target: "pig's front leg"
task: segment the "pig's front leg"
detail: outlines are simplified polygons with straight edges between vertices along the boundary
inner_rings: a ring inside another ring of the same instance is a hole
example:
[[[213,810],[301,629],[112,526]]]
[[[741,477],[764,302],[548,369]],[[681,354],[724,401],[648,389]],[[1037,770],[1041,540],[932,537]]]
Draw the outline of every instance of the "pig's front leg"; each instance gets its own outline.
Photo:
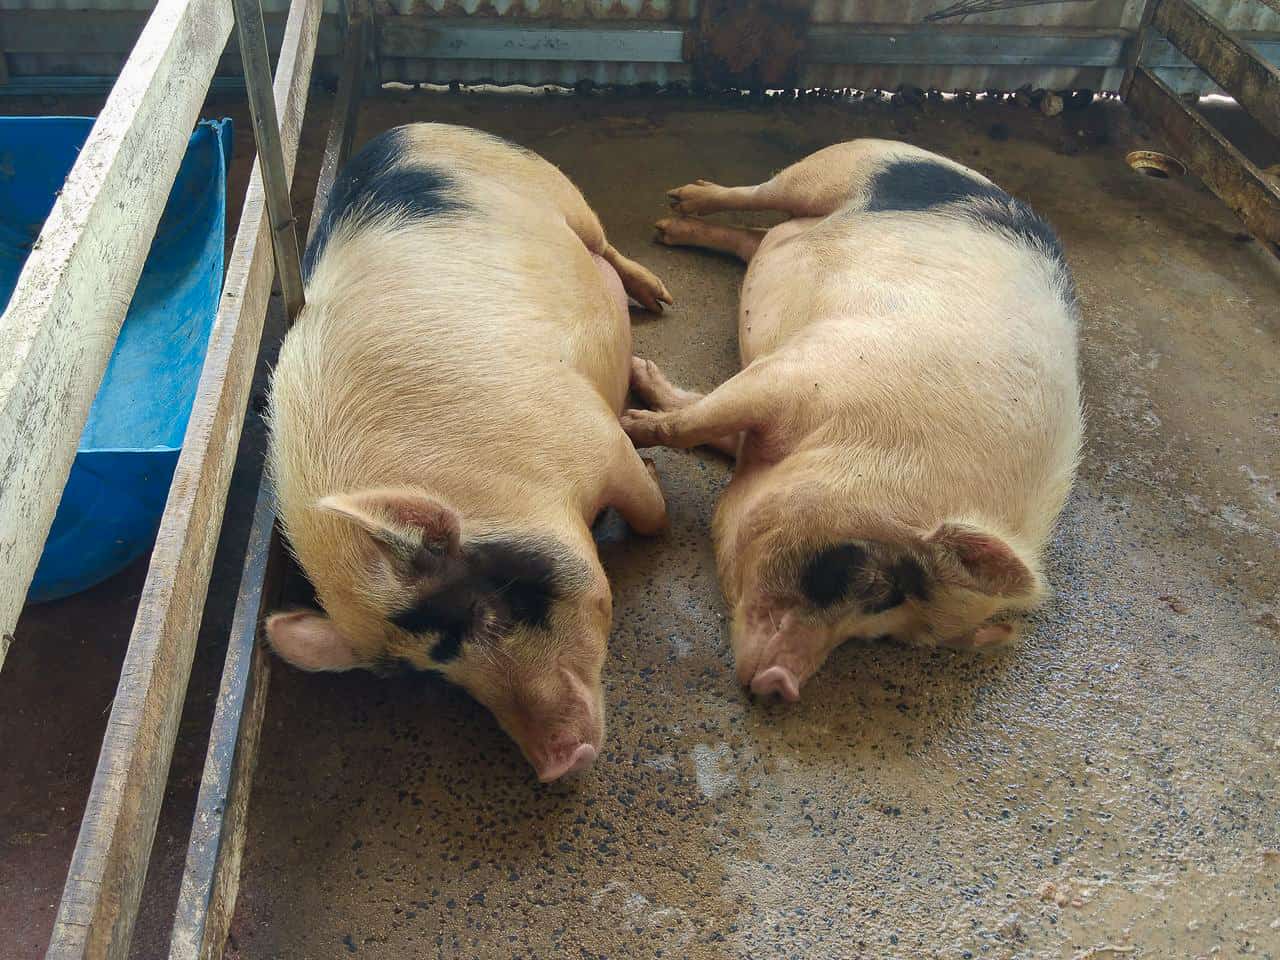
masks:
[[[705,395],[676,387],[666,378],[655,362],[634,356],[631,362],[630,388],[651,411],[668,412],[685,408],[703,399]],[[720,452],[732,457],[737,457],[740,436],[735,433],[711,440],[708,445]]]
[[[668,517],[664,496],[658,481],[656,469],[651,461],[640,456],[633,445],[626,437],[619,435],[619,449],[611,468],[601,507],[612,507],[617,510],[631,529],[642,535],[653,535],[668,527]]]
[[[770,438],[771,426],[778,423],[785,392],[776,361],[760,359],[710,393],[684,407],[668,411],[628,410],[620,417],[623,427],[637,447],[665,446],[684,448],[713,443],[727,436],[747,431],[755,433],[760,452],[769,460],[781,455]]]
[[[662,313],[662,304],[672,305],[673,299],[663,283],[658,277],[642,265],[626,257],[611,245],[606,245],[601,255],[617,272],[625,290],[630,296],[651,312]]]

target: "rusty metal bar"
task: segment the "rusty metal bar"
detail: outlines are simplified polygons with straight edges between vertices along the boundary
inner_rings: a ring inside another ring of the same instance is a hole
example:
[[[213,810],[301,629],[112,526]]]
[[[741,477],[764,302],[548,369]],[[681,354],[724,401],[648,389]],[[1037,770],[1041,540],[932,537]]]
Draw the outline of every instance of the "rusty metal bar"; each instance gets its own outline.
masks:
[[[1188,0],[1159,0],[1151,24],[1166,36],[1174,46],[1194,62],[1274,136],[1280,137],[1280,71],[1264,61],[1250,48],[1232,36],[1221,23]]]
[[[1248,229],[1274,253],[1280,256],[1280,188],[1268,178],[1197,111],[1183,103],[1173,91],[1141,64],[1136,70],[1129,98],[1130,106],[1166,139],[1183,162],[1225,203],[1238,215]]]

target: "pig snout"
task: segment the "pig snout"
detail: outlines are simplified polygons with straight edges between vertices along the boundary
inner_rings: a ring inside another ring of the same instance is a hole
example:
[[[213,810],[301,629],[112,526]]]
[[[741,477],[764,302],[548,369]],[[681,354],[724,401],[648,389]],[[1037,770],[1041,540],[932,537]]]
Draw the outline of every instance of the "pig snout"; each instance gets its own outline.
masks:
[[[552,745],[537,759],[531,758],[539,780],[546,783],[574,774],[586,771],[594,764],[598,754],[597,748],[589,743],[580,742],[575,736],[562,740]]]
[[[800,701],[800,688],[818,669],[830,651],[830,639],[825,628],[804,624],[787,614],[780,617],[765,618],[763,627],[758,621],[745,627],[734,642],[737,680],[755,696],[766,697],[776,696],[786,702],[793,703]]]
[[[549,782],[588,770],[598,757],[604,738],[602,690],[565,668],[560,668],[557,688],[532,702],[527,700],[513,711],[505,725],[542,782]]]
[[[784,666],[774,665],[756,673],[750,681],[750,689],[756,696],[768,696],[776,694],[788,702],[798,702],[800,698],[800,684],[793,672]]]

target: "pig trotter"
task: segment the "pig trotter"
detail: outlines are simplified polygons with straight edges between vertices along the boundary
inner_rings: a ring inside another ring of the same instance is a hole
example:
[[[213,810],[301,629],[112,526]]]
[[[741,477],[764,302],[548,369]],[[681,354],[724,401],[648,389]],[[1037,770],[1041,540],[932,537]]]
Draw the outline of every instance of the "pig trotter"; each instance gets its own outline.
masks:
[[[688,215],[715,212],[724,208],[719,201],[719,194],[723,192],[724,188],[710,181],[700,179],[690,184],[670,190],[667,194],[671,208],[681,214]]]
[[[660,369],[653,361],[633,356],[631,362],[630,386],[640,400],[651,410],[662,412],[680,409],[693,403],[702,398],[700,394],[678,388],[669,382]]]
[[[699,219],[687,217],[669,217],[658,221],[654,226],[658,232],[657,241],[665,245],[697,247],[733,255],[745,263],[750,263],[767,231],[762,228],[749,228],[710,223]]]
[[[652,313],[662,313],[662,304],[673,304],[673,298],[661,280],[644,266],[628,258],[611,246],[607,246],[601,256],[617,271],[626,293]]]
[[[667,413],[633,409],[624,412],[620,418],[621,425],[636,447],[641,448],[668,445],[673,432],[671,428],[670,418]]]

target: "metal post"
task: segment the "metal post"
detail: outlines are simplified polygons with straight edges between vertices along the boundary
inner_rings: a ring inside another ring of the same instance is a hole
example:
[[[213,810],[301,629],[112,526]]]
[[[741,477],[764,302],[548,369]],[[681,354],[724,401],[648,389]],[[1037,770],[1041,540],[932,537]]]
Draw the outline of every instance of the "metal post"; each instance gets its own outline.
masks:
[[[273,95],[270,62],[260,0],[232,0],[236,27],[266,205],[271,227],[274,256],[288,319],[292,323],[305,303],[298,240],[282,153],[278,120]]]

